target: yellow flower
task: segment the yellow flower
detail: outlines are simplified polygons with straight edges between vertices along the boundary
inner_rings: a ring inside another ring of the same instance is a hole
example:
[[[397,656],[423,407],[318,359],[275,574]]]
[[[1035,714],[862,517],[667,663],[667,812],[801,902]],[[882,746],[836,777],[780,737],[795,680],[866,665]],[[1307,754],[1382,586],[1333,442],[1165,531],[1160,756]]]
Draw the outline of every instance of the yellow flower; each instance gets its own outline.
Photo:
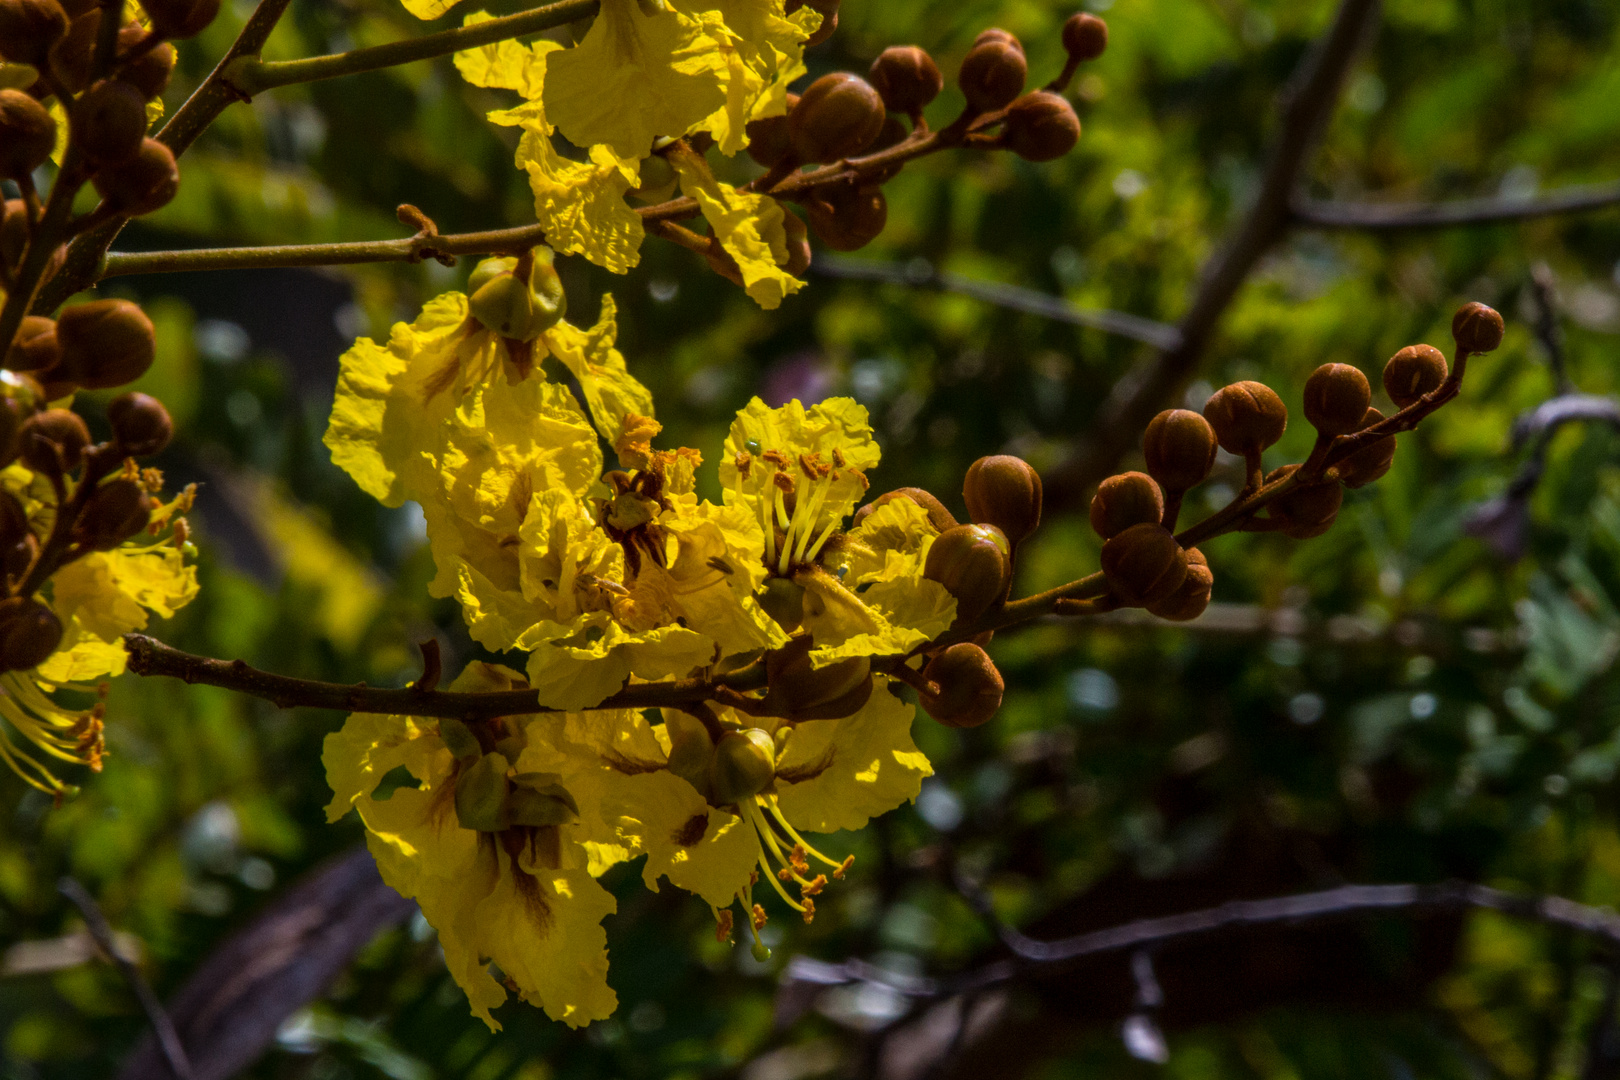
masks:
[[[693,197],[725,251],[735,259],[748,295],[767,310],[778,308],[783,298],[805,285],[782,268],[789,258],[783,216],[788,211],[773,197],[743,192],[714,178],[700,157],[691,153],[670,153],[670,159],[680,179],[683,193]]]
[[[712,135],[722,153],[731,155],[747,146],[745,127],[748,121],[785,113],[787,86],[806,72],[802,59],[803,42],[820,26],[821,16],[807,5],[786,16],[782,0],[674,0],[675,9],[694,17],[705,11],[717,14],[729,32],[716,38],[727,67],[725,104],[697,125]]]
[[[506,999],[508,987],[555,1018],[576,1027],[612,1014],[617,999],[607,984],[606,938],[600,921],[615,910],[615,900],[591,877],[617,849],[587,842],[602,831],[583,818],[570,786],[594,764],[561,742],[561,717],[509,717],[476,723],[354,713],[341,731],[327,737],[322,758],[335,796],[328,808],[329,821],[357,808],[384,881],[414,900],[437,930],[449,970],[468,995],[474,1014],[499,1031],[491,1011]],[[493,665],[473,663],[452,686],[464,691],[515,690],[524,684],[513,672]],[[385,776],[402,765],[416,783],[379,795],[377,788]],[[505,986],[490,973],[490,962],[506,977]]]

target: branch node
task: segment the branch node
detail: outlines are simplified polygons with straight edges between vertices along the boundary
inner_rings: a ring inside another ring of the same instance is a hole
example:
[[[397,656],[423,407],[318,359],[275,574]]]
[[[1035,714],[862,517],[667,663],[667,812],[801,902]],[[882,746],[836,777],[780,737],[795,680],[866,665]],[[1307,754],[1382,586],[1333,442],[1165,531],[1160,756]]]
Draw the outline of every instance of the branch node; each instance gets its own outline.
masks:
[[[437,689],[442,675],[442,662],[440,645],[436,638],[430,638],[418,643],[423,659],[423,675],[409,686],[414,693],[425,693]]]

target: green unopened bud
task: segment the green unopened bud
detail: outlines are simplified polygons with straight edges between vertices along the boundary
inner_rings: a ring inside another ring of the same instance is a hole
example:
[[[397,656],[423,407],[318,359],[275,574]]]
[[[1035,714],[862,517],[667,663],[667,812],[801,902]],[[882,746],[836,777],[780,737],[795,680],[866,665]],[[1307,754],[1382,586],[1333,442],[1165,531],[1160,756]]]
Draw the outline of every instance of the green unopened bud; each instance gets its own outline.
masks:
[[[756,598],[761,607],[785,631],[791,633],[800,626],[804,617],[805,588],[788,578],[771,577]]]
[[[578,805],[572,796],[557,780],[555,774],[525,773],[512,778],[512,785],[507,797],[505,817],[509,825],[537,827],[553,826],[571,823],[578,819]]]
[[[765,791],[775,780],[775,746],[773,737],[763,730],[756,728],[725,734],[715,747],[710,772],[713,801],[720,805],[734,804]]]
[[[714,752],[714,744],[703,724],[696,718],[687,713],[670,710],[665,712],[665,729],[672,743],[667,766],[670,772],[686,780],[707,799],[710,793],[710,765]]]
[[[508,257],[483,260],[469,278],[469,309],[482,325],[504,337],[522,341],[531,341],[560,321],[566,310],[566,298],[553,264],[553,253],[547,248],[536,248],[529,256],[531,266],[529,279],[526,283],[517,276],[522,260]]]
[[[463,828],[484,832],[498,832],[509,826],[506,805],[510,785],[507,776],[510,764],[503,755],[493,753],[481,756],[469,765],[464,765],[455,782],[455,807],[458,820]]]

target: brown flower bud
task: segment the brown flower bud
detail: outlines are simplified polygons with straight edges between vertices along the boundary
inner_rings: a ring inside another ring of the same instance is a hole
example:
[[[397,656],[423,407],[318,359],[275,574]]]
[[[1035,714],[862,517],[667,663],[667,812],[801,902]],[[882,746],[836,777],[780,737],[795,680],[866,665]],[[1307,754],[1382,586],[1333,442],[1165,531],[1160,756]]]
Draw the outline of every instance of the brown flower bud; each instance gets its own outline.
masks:
[[[118,72],[118,78],[134,86],[149,99],[159,97],[168,86],[176,61],[176,53],[174,47],[166,42],[152,48],[132,61],[121,66]],[[120,49],[128,48],[130,43],[124,39],[132,27],[126,26],[120,35]],[[137,40],[139,27],[135,27]]]
[[[854,525],[858,527],[876,508],[894,499],[905,499],[915,504],[925,511],[931,525],[937,532],[942,533],[959,525],[954,516],[932,493],[920,488],[906,487],[884,493],[859,509],[854,516]]]
[[[96,550],[111,550],[146,528],[150,521],[153,505],[151,498],[138,482],[122,475],[103,484],[91,495],[73,528],[75,542]]]
[[[20,265],[28,239],[29,229],[25,202],[19,198],[5,200],[3,217],[0,217],[0,258],[8,267],[15,268]]]
[[[782,269],[796,277],[803,275],[811,264],[812,252],[808,240],[808,231],[804,220],[788,207],[783,206],[783,222],[788,258]]]
[[[1284,523],[1280,531],[1285,535],[1297,539],[1309,539],[1323,534],[1333,525],[1342,503],[1343,490],[1339,482],[1332,480],[1322,480],[1296,487],[1273,501],[1269,508],[1270,516]],[[1267,484],[1286,477],[1297,469],[1298,465],[1285,465],[1264,477]]]
[[[1348,434],[1358,430],[1371,398],[1371,389],[1366,376],[1355,366],[1339,363],[1330,363],[1319,366],[1308,379],[1303,392],[1303,407],[1307,420],[1322,434],[1333,436]]]
[[[152,29],[168,39],[183,39],[193,37],[207,27],[217,15],[220,7],[220,0],[145,0],[142,5],[151,21]]]
[[[986,41],[981,34],[981,43],[975,45],[964,58],[958,73],[958,83],[971,109],[980,113],[998,110],[1008,105],[1022,93],[1027,75],[1027,63],[1022,49],[1014,40],[991,38]]]
[[[853,251],[863,247],[882,232],[887,220],[887,202],[882,189],[876,186],[857,188],[851,180],[822,186],[809,204],[809,227],[826,246],[838,251]]]
[[[1104,53],[1108,40],[1108,28],[1103,19],[1088,13],[1078,13],[1068,18],[1062,27],[1062,43],[1066,51],[1073,60],[1082,62],[1095,59]]]
[[[1014,549],[1031,535],[1040,524],[1044,492],[1039,475],[1028,463],[1013,455],[995,455],[978,458],[968,469],[964,478],[963,495],[969,514],[975,522],[993,525],[1001,530]]]
[[[875,140],[881,129],[886,115],[882,99],[868,82],[848,72],[837,72],[819,78],[806,89],[789,114],[791,148],[796,160],[808,163],[830,163],[859,154]]]
[[[1021,42],[1013,33],[1000,28],[991,27],[981,31],[975,38],[970,47],[977,47],[988,42],[995,42],[1009,45],[1020,53],[1024,52]]]
[[[121,454],[134,457],[146,456],[158,453],[167,446],[172,437],[172,421],[161,401],[144,393],[130,392],[116,397],[107,407],[107,417],[112,429],[115,443]]]
[[[991,719],[1000,707],[1004,691],[1003,679],[988,654],[973,643],[959,643],[942,650],[931,659],[923,670],[923,677],[938,686],[938,695],[919,693],[920,704],[932,718],[949,727],[970,728],[979,726]]]
[[[953,627],[975,620],[1003,597],[1008,579],[1010,546],[1001,530],[993,525],[958,525],[941,533],[930,546],[924,568],[924,577],[942,584],[957,600],[957,612]]]
[[[12,371],[23,372],[43,371],[51,367],[58,361],[60,353],[55,333],[56,325],[52,319],[38,316],[25,316],[13,344],[6,354],[4,367]]]
[[[101,168],[93,178],[93,184],[100,195],[118,212],[131,216],[138,216],[153,212],[170,202],[178,190],[180,179],[179,170],[173,154],[168,147],[152,138],[144,138],[136,154],[123,162]]]
[[[1149,613],[1169,621],[1184,622],[1197,618],[1207,607],[1210,601],[1213,583],[1213,575],[1208,566],[1206,558],[1196,549],[1187,549],[1187,576],[1179,588],[1164,600],[1146,606]]]
[[[35,471],[51,475],[76,469],[82,463],[84,452],[90,441],[89,432],[83,420],[71,411],[55,408],[36,413],[24,421],[19,432],[20,455],[24,464]]]
[[[125,81],[114,79],[99,83],[83,94],[74,104],[74,112],[80,144],[90,160],[99,165],[114,164],[129,160],[140,150],[147,129],[146,100],[141,91]]]
[[[68,17],[58,0],[0,0],[0,58],[17,63],[32,65],[37,68],[44,65],[51,46],[66,33]]]
[[[1214,462],[1217,448],[1214,430],[1201,414],[1186,409],[1173,409],[1159,412],[1148,425],[1144,437],[1143,449],[1148,474],[1154,478],[1165,491],[1176,493],[1183,492],[1201,483],[1208,477]]]
[[[98,7],[71,19],[65,33],[49,49],[47,62],[52,72],[71,91],[78,92],[88,85],[102,12]]]
[[[26,670],[38,666],[53,654],[61,640],[63,630],[57,616],[41,602],[32,598],[13,597],[0,601],[0,671]]]
[[[57,336],[65,374],[84,388],[99,389],[120,386],[133,381],[148,370],[155,356],[154,326],[137,304],[121,299],[109,299],[71,306],[61,311],[57,324]]]
[[[25,180],[48,158],[55,144],[56,124],[46,108],[32,96],[18,90],[4,89],[0,91],[0,176],[14,180]]]
[[[1134,525],[1108,540],[1104,545],[1100,556],[1101,568],[1114,595],[1128,606],[1142,606],[1159,602],[1170,596],[1181,586],[1187,575],[1188,558],[1185,551],[1170,532],[1160,524],[1144,523]]]
[[[1220,447],[1230,453],[1244,456],[1261,451],[1279,441],[1287,425],[1287,408],[1276,393],[1262,383],[1251,381],[1241,381],[1218,390],[1205,405],[1203,414],[1215,433]]]
[[[1001,144],[1025,160],[1036,162],[1055,160],[1072,150],[1081,135],[1081,124],[1070,103],[1057,94],[1042,89],[1018,98],[1008,107],[1001,137]]]
[[[840,0],[786,0],[785,13],[790,14],[802,7],[809,7],[822,15],[822,21],[819,26],[804,43],[806,48],[821,44],[830,37],[837,27]]]
[[[1391,435],[1358,450],[1338,463],[1336,467],[1340,481],[1347,487],[1354,489],[1375,481],[1390,470],[1397,447],[1397,439]],[[1358,431],[1384,420],[1383,414],[1374,408],[1368,408]]]
[[[881,97],[887,110],[915,116],[938,95],[943,85],[942,74],[929,54],[918,46],[892,46],[883,51],[870,66],[868,80]]]
[[[1389,360],[1384,369],[1382,379],[1384,389],[1397,408],[1404,409],[1440,386],[1449,374],[1448,362],[1440,350],[1427,344],[1418,344],[1402,348]]]
[[[1139,524],[1158,525],[1162,523],[1165,505],[1160,487],[1149,475],[1139,472],[1128,472],[1109,477],[1102,482],[1090,505],[1090,521],[1093,528],[1104,540],[1108,540]]]
[[[749,141],[747,152],[756,163],[768,169],[775,167],[787,156],[791,148],[791,130],[789,117],[800,99],[798,94],[788,93],[786,97],[787,111],[780,115],[753,120],[746,125],[745,132]]]
[[[1460,348],[1471,353],[1487,353],[1495,350],[1501,343],[1504,333],[1504,321],[1498,312],[1482,303],[1471,302],[1462,306],[1455,314],[1452,323],[1452,336]]]
[[[40,400],[45,402],[58,401],[76,392],[80,386],[67,374],[60,360],[53,367],[36,374],[40,391]]]
[[[873,690],[869,658],[859,657],[837,661],[817,669],[811,666],[810,654],[813,643],[811,636],[805,633],[791,639],[787,645],[766,654],[767,692],[762,704],[768,714],[796,721],[842,718],[851,715],[865,705]]]

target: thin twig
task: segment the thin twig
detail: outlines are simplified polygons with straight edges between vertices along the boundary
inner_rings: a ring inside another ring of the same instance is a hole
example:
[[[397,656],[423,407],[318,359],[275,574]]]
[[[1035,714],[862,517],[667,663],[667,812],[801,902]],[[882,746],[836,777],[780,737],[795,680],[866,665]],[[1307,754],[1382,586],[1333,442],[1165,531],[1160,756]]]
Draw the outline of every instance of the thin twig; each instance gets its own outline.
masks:
[[[1296,225],[1320,229],[1352,229],[1360,231],[1389,231],[1465,227],[1512,222],[1541,217],[1594,211],[1620,205],[1620,182],[1566,187],[1536,199],[1495,197],[1436,202],[1377,203],[1373,202],[1342,202],[1295,199],[1290,212]]]
[[[93,939],[114,964],[136,997],[156,1036],[165,1059],[177,1080],[192,1080],[192,1068],[174,1025],[139,970],[119,949],[110,926],[96,901],[78,881],[70,877],[63,877],[58,884],[58,891],[78,908]]]
[[[1549,369],[1554,378],[1556,395],[1567,395],[1575,392],[1575,387],[1568,374],[1566,363],[1562,330],[1558,318],[1556,300],[1556,278],[1546,262],[1538,262],[1530,270],[1530,285],[1536,304],[1535,332],[1547,355]]]

